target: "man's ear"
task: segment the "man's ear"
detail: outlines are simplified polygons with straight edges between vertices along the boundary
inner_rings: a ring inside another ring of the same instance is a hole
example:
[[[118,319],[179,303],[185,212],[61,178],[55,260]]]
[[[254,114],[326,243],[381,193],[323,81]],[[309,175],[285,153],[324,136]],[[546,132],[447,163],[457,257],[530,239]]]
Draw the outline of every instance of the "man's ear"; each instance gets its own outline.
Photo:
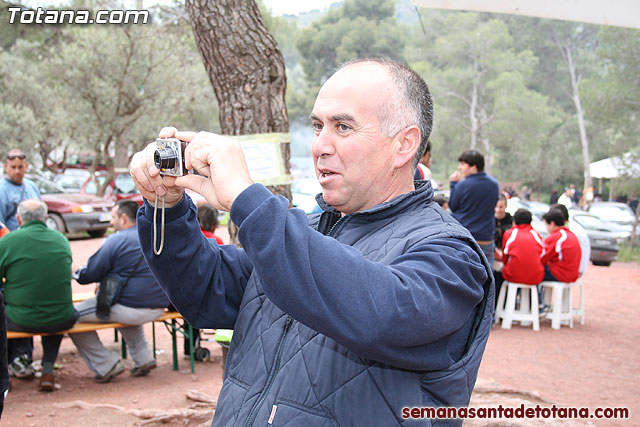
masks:
[[[395,149],[395,153],[394,168],[402,168],[408,163],[412,162],[420,146],[421,137],[419,128],[414,125],[406,128],[399,132],[394,139]]]
[[[16,213],[15,216],[19,226],[23,225],[22,224],[22,220],[19,214]]]

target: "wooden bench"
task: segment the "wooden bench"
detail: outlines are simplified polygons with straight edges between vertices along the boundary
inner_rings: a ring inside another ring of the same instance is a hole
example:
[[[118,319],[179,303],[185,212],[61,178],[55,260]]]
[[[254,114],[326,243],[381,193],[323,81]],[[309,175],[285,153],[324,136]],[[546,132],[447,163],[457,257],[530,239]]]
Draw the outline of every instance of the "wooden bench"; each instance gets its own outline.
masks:
[[[156,355],[155,322],[162,322],[167,328],[171,334],[172,338],[173,369],[178,371],[177,338],[177,333],[181,333],[190,342],[190,352],[191,372],[194,373],[195,362],[193,344],[193,332],[191,327],[185,320],[181,324],[177,321],[184,318],[177,312],[167,311],[152,322],[153,348],[154,359]],[[34,333],[14,331],[7,331],[7,339],[20,338],[26,338],[36,336],[67,334],[79,333],[99,330],[102,329],[112,329],[130,326],[125,324],[115,322],[105,323],[78,322],[71,328],[67,330],[53,333]],[[126,359],[126,346],[123,339],[122,344],[122,357]],[[116,332],[116,342],[117,340],[117,330]]]

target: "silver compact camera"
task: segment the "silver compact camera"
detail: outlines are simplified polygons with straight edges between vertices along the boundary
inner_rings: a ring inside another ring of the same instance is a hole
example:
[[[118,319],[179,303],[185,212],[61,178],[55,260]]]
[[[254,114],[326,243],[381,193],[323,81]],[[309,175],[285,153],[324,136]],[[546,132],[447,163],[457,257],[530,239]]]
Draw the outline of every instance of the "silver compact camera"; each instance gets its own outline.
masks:
[[[160,175],[175,176],[182,176],[188,174],[184,161],[184,155],[187,142],[174,138],[159,138],[155,140],[157,148],[154,154],[154,159],[155,165],[160,171]]]

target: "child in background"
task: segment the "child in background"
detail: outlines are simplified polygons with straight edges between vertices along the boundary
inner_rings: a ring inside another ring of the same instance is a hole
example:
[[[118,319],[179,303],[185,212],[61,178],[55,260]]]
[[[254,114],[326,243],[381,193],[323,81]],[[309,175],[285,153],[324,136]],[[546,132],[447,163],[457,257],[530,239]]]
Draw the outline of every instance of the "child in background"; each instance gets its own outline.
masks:
[[[197,216],[200,224],[201,230],[206,237],[211,239],[215,239],[219,245],[224,245],[223,241],[219,237],[214,234],[216,229],[218,225],[218,211],[208,203],[199,207]]]
[[[448,201],[447,197],[443,194],[437,194],[433,196],[433,201],[437,203],[441,206],[443,210],[448,211]]]

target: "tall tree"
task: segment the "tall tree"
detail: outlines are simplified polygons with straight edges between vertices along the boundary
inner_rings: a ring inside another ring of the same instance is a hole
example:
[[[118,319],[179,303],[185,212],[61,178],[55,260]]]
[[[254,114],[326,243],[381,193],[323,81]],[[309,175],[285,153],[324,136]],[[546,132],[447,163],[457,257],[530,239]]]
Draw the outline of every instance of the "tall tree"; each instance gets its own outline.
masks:
[[[206,74],[198,56],[192,36],[173,27],[149,24],[142,26],[122,26],[105,28],[101,26],[67,27],[61,30],[60,38],[65,43],[17,41],[9,51],[0,53],[0,87],[4,96],[0,100],[0,129],[7,129],[5,135],[11,135],[12,144],[19,144],[27,150],[37,147],[45,166],[52,164],[51,152],[55,149],[91,151],[109,160],[111,171],[114,166],[124,167],[128,164],[129,154],[140,148],[163,126],[170,122],[179,126],[203,123],[203,111],[212,110],[216,100],[207,88]],[[216,127],[212,120],[206,128]],[[115,163],[110,161],[115,152]]]
[[[220,112],[219,116],[222,133],[230,135],[276,132],[289,132],[289,122],[285,103],[286,79],[284,59],[273,36],[269,33],[256,3],[252,0],[187,0],[186,2],[197,44],[219,104]],[[284,143],[280,146],[286,174],[290,169],[290,144]],[[290,185],[280,185],[270,189],[277,194],[281,194],[291,200]],[[235,230],[230,228],[231,237],[235,240]]]
[[[591,160],[591,148],[589,143],[590,123],[583,107],[581,82],[593,73],[595,54],[598,42],[597,32],[599,27],[594,25],[564,21],[532,18],[512,17],[507,19],[512,30],[519,33],[518,44],[529,46],[540,60],[536,70],[538,77],[533,86],[554,99],[568,113],[567,118],[575,121],[582,154],[582,169],[585,187],[590,187],[592,183],[589,168]]]
[[[50,72],[69,89],[73,100],[67,107],[70,122],[82,123],[77,137],[90,142],[96,154],[107,161],[108,175],[104,185],[108,185],[114,167],[127,167],[129,159],[129,153],[139,148],[163,125],[189,106],[192,99],[197,97],[198,72],[190,66],[189,51],[180,35],[172,33],[170,28],[139,26],[126,26],[104,28],[92,26],[66,29],[67,43],[54,49],[54,55],[49,64]],[[110,156],[115,152],[115,160]]]
[[[595,160],[614,155],[618,156],[630,151],[637,151],[640,156],[640,145],[639,141],[640,127],[640,30],[629,29],[625,28],[601,27],[599,34],[599,45],[596,52],[600,65],[590,79],[585,79],[581,88],[584,94],[585,106],[586,113],[597,126],[604,129],[609,150]]]
[[[3,136],[0,145],[4,150],[17,147],[31,153],[36,148],[44,167],[50,167],[56,172],[55,163],[51,156],[54,149],[67,147],[69,138],[74,132],[73,126],[67,119],[66,109],[68,100],[71,95],[62,85],[56,84],[54,77],[49,73],[44,65],[47,51],[40,43],[19,39],[8,51],[0,52],[0,91],[3,95],[0,99],[0,131]]]
[[[509,98],[500,95],[501,84],[494,84],[499,81],[512,82],[517,91],[511,95],[541,102],[547,101],[531,96],[525,83],[535,64],[536,60],[531,51],[525,50],[519,52],[514,49],[513,40],[506,25],[502,21],[473,13],[453,13],[448,15],[445,24],[446,32],[436,39],[430,56],[434,63],[433,77],[436,81],[434,92],[437,105],[452,113],[446,116],[450,121],[449,126],[461,126],[467,131],[469,148],[482,150],[487,158],[485,165],[488,173],[492,172],[493,158],[496,146],[505,135],[491,131],[491,126],[501,115],[509,112],[501,107]],[[515,121],[510,123],[513,128],[518,126],[518,116]]]

